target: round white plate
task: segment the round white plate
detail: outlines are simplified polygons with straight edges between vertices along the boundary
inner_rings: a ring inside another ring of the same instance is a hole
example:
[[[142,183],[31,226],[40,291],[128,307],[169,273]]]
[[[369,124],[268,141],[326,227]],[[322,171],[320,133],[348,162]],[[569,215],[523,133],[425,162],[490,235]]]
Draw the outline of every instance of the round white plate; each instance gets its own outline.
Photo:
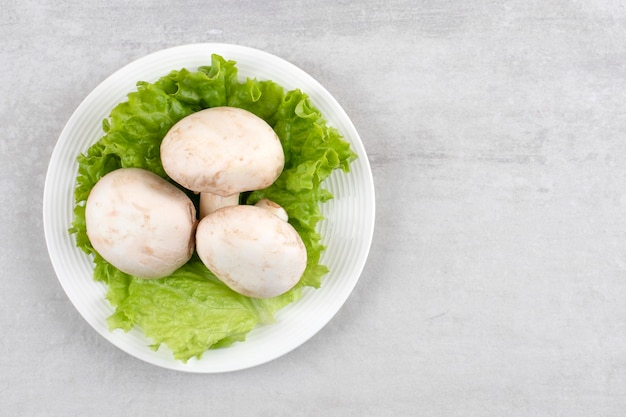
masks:
[[[374,185],[368,159],[356,129],[342,108],[326,89],[304,71],[276,56],[252,48],[226,44],[193,44],[163,50],[141,58],[115,72],[88,95],[72,115],[60,136],[52,154],[45,183],[43,209],[44,230],[50,257],[59,281],[73,304],[86,321],[105,338],[122,350],[142,360],[161,367],[189,372],[212,373],[238,370],[265,363],[291,351],[316,334],[339,310],[351,293],[359,278],[367,258],[373,234],[375,217]],[[114,311],[105,298],[105,285],[94,281],[92,260],[76,247],[74,238],[67,232],[73,219],[73,193],[78,166],[76,160],[78,154],[84,152],[103,135],[101,124],[115,105],[127,100],[127,94],[136,90],[137,81],[153,82],[175,69],[185,68],[193,70],[202,65],[210,65],[213,52],[236,62],[240,77],[273,80],[288,90],[298,88],[306,93],[332,126],[336,127],[359,156],[352,164],[350,173],[334,172],[323,185],[334,194],[334,199],[323,204],[322,211],[326,219],[319,224],[319,231],[327,248],[320,261],[330,268],[319,289],[307,288],[302,299],[277,312],[277,323],[255,328],[244,341],[227,348],[207,351],[200,360],[191,359],[186,364],[176,360],[165,346],[154,352],[149,346],[151,342],[137,328],[125,333],[120,330],[109,331],[106,320]]]

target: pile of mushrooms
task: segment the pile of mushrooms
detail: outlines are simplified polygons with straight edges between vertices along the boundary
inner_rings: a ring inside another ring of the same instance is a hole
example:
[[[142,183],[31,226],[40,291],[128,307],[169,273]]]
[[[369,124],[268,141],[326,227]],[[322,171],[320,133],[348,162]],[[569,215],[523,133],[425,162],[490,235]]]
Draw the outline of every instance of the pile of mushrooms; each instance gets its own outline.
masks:
[[[199,219],[193,203],[181,189],[151,172],[137,168],[121,168],[102,177],[91,191],[86,204],[86,222],[87,234],[95,250],[107,261],[122,271],[140,278],[151,279],[168,276],[187,262],[195,250],[206,267],[231,289],[243,295],[258,298],[272,297],[285,293],[299,281],[306,267],[307,259],[306,250],[301,238],[288,220],[287,212],[273,201],[261,200],[255,205],[239,205],[239,196],[243,192],[266,188],[276,180],[284,168],[284,153],[279,139],[273,130],[264,120],[245,110],[231,107],[215,107],[194,113],[180,120],[168,131],[161,144],[161,161],[168,176],[180,186],[200,195]]]

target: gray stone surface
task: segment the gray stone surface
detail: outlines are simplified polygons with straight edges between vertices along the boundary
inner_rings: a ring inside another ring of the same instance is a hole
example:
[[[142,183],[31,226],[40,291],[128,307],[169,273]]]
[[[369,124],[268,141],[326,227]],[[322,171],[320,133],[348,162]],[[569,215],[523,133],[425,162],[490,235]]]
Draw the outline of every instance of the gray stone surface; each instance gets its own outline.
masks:
[[[112,1],[99,2],[3,0],[0,15],[0,237],[0,307],[0,408],[5,416],[219,415],[284,416],[623,416],[626,409],[626,10],[623,2],[603,0],[579,1],[326,1],[224,2]],[[356,124],[369,155],[377,192],[377,226],[369,259],[358,286],[337,316],[310,341],[287,355],[262,366],[229,374],[195,375],[165,370],[132,358],[102,338],[78,314],[59,285],[47,255],[42,226],[42,195],[48,160],[62,128],[82,99],[107,76],[132,60],[162,48],[196,42],[227,42],[259,48],[287,59],[314,76],[336,97]]]

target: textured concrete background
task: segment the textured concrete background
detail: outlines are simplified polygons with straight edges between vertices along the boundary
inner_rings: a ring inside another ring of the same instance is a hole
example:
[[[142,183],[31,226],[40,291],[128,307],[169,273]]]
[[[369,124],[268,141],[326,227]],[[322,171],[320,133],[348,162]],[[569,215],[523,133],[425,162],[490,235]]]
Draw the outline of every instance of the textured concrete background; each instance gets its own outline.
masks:
[[[623,416],[626,412],[626,10],[623,2],[610,0],[498,1],[447,0],[218,2],[2,0],[0,18],[0,268],[0,408],[5,416],[221,415],[282,416]],[[131,61],[161,48],[196,42],[228,42],[259,48],[287,59],[317,78],[339,101],[356,124],[370,157],[377,191],[377,226],[370,257],[355,291],[338,315],[309,342],[278,360],[244,371],[219,375],[191,375],[164,370],[142,362],[120,351],[93,331],[72,306],[56,279],[47,255],[42,229],[42,195],[48,160],[60,132],[79,102],[108,75]]]

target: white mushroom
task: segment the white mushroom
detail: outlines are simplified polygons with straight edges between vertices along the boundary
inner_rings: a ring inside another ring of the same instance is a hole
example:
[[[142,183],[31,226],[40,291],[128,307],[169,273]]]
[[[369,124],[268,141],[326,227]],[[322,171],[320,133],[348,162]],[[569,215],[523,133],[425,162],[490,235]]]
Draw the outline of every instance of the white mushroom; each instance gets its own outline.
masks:
[[[197,222],[194,205],[187,195],[178,188],[152,172],[137,168],[122,168],[111,172],[101,178],[92,189],[86,203],[86,231],[93,248],[106,260],[121,271],[137,277],[149,279],[164,277],[171,274],[189,260],[194,250],[194,233]]]
[[[284,153],[279,139],[271,127],[262,119],[247,110],[231,107],[216,107],[199,111],[182,119],[171,128],[163,139],[160,149],[162,163],[165,171],[172,179],[184,187],[197,193],[201,193],[201,218],[208,212],[224,206],[238,204],[238,193],[261,189],[269,186],[278,178],[284,167]]]
[[[307,261],[306,249],[299,234],[291,225],[265,209],[249,205],[241,205],[222,208],[206,216],[199,222],[196,234],[196,251],[206,267],[229,287],[240,294],[257,298],[265,298],[277,296],[284,293],[297,284],[305,270]]]

